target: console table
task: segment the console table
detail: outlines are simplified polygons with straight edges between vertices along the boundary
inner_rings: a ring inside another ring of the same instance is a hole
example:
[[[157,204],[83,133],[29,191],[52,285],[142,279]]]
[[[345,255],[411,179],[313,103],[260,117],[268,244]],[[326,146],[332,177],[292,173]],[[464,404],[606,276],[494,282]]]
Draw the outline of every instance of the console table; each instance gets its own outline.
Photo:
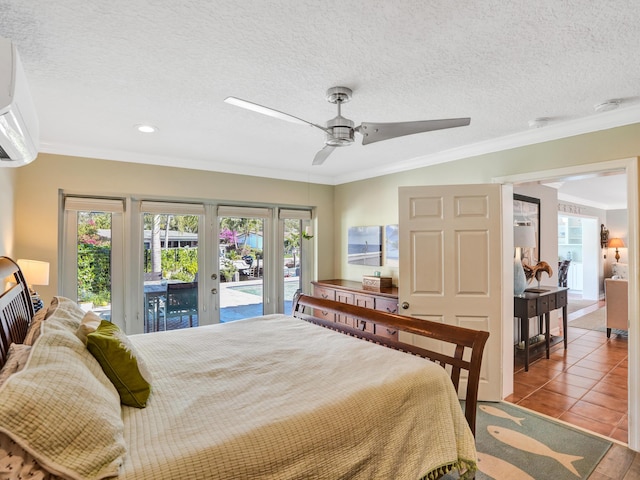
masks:
[[[550,317],[551,311],[562,308],[563,324],[564,348],[567,349],[567,319],[568,287],[549,287],[545,286],[543,291],[525,291],[522,295],[514,296],[514,316],[520,319],[521,333],[521,339],[524,343],[525,371],[528,371],[529,363],[530,336],[529,331],[529,318],[539,317],[540,332],[542,332],[542,323],[544,317],[546,358],[549,359],[550,347]]]

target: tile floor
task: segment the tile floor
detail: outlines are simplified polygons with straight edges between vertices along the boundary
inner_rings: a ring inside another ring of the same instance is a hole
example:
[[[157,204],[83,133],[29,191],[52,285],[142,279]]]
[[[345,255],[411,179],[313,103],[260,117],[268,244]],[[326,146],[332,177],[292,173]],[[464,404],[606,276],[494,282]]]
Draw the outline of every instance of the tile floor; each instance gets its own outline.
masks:
[[[529,371],[525,372],[521,362],[516,358],[514,381],[514,393],[505,400],[603,435],[624,443],[628,442],[627,423],[627,336],[613,334],[608,340],[605,332],[574,328],[568,325],[568,350],[563,349],[563,343],[553,346],[548,360],[542,356],[530,364]],[[570,314],[569,321],[603,306],[602,302]]]

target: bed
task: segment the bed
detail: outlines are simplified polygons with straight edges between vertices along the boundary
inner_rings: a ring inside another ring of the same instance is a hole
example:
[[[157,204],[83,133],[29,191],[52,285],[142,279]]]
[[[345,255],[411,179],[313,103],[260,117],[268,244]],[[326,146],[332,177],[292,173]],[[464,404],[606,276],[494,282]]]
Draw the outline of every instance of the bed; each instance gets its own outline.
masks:
[[[134,371],[149,381],[150,390],[142,405],[127,406],[119,383],[91,347],[93,341],[79,335],[92,319],[71,300],[59,296],[34,316],[24,278],[14,261],[0,256],[0,279],[8,277],[14,282],[0,297],[0,358],[4,366],[0,374],[0,477],[49,479],[116,478],[126,480],[161,479],[319,478],[326,479],[435,479],[455,469],[465,478],[473,478],[476,467],[475,441],[473,436],[481,358],[488,333],[413,319],[302,295],[295,298],[293,315],[269,315],[223,324],[128,336],[104,320],[97,329],[108,328],[128,353],[125,376]],[[452,345],[451,356],[391,340],[384,346],[366,332],[323,321],[313,313],[333,311]],[[456,392],[461,383],[466,383],[464,414]],[[16,351],[23,360],[14,372]],[[132,388],[127,391],[135,401],[139,392]]]

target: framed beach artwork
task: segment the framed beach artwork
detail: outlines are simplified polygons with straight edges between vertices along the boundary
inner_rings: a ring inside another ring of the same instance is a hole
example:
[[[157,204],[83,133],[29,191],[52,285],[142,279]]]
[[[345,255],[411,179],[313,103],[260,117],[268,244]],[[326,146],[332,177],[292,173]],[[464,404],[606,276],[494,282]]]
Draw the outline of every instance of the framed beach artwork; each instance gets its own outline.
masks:
[[[356,265],[381,266],[382,262],[382,226],[357,226],[348,228],[348,263]]]
[[[385,230],[385,258],[386,266],[393,267],[399,267],[399,244],[398,225],[396,224],[394,225],[386,225]]]
[[[536,246],[533,248],[527,248],[523,249],[523,262],[529,265],[536,265],[540,258],[540,199],[523,195],[513,194],[513,214],[514,224],[527,225],[533,225],[535,233],[535,240]]]

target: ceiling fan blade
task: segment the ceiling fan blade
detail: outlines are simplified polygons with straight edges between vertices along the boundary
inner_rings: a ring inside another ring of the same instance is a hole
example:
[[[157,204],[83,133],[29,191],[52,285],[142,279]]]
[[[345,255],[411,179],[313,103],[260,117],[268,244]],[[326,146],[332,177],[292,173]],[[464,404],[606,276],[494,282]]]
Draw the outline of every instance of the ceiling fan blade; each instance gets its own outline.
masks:
[[[259,113],[283,120],[293,123],[312,126],[320,129],[326,132],[326,129],[323,127],[304,120],[289,114],[267,107],[231,96],[225,99],[224,102]]]
[[[332,152],[333,152],[336,147],[327,145],[316,154],[312,163],[313,166],[321,165]]]
[[[447,119],[390,123],[375,123],[363,122],[356,130],[363,135],[363,139],[362,144],[365,145],[376,142],[403,136],[443,129],[470,125],[470,118],[458,118],[456,119]]]

